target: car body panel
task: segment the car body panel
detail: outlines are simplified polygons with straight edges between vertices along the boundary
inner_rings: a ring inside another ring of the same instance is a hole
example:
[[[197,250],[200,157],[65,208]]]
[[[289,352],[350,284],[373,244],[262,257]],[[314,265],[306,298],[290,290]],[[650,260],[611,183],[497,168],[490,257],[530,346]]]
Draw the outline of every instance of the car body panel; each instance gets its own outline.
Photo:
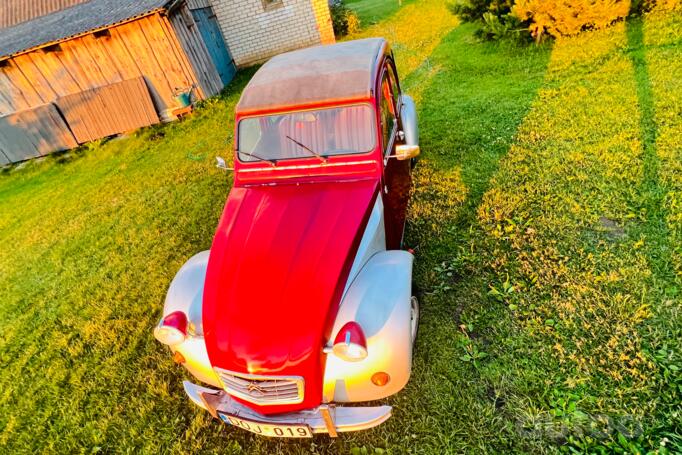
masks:
[[[384,221],[384,209],[381,197],[377,197],[369,219],[366,226],[347,279],[343,294],[345,296],[353,281],[367,261],[378,252],[386,250],[386,239]]]
[[[203,307],[203,328],[209,359],[214,367],[241,373],[284,376],[295,375],[305,377],[305,393],[303,403],[263,406],[250,405],[265,414],[297,410],[318,405],[321,400],[324,356],[321,349],[329,336],[346,280],[378,192],[377,181],[368,179],[354,181],[232,188],[212,246],[204,288]]]
[[[410,321],[411,280],[413,257],[408,251],[383,251],[374,254],[364,266],[351,285],[341,304],[332,332],[336,333],[346,322],[355,321],[363,328],[367,341],[367,358],[359,362],[347,362],[330,354],[326,364],[324,383],[324,402],[360,402],[380,399],[398,392],[406,385],[410,377],[412,360],[412,343]],[[373,384],[371,380],[372,375],[378,372],[388,373],[391,379],[387,385],[380,387]]]
[[[182,365],[195,377],[201,381],[216,387],[221,387],[220,382],[210,363],[203,335],[202,313],[204,284],[210,251],[202,251],[191,258],[181,267],[171,283],[164,304],[164,315],[170,314],[177,311],[181,311],[187,315],[188,321],[188,333],[186,339],[181,343],[171,347],[171,351],[180,353],[185,360]]]

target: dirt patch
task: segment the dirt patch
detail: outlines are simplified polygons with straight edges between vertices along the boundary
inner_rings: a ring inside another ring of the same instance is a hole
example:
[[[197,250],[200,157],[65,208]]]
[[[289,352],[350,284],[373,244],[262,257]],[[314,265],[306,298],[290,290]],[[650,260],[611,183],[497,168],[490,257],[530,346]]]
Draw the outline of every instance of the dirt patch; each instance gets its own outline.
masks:
[[[505,407],[506,402],[505,398],[497,393],[497,392],[493,386],[487,386],[486,392],[487,398],[491,400],[494,404],[496,410],[500,410]]]
[[[609,237],[616,240],[624,238],[626,234],[625,230],[615,222],[615,221],[603,216],[599,217],[599,221]]]

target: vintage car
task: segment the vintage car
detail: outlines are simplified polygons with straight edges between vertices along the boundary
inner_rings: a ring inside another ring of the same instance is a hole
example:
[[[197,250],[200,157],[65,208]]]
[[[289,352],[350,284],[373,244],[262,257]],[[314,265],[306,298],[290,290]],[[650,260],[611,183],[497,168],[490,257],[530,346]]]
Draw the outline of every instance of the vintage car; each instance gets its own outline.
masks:
[[[309,48],[279,55],[262,66],[245,88],[236,109],[234,180],[210,250],[195,255],[182,267],[170,285],[161,320],[153,334],[203,386],[184,381],[185,392],[194,403],[228,424],[267,436],[300,437],[366,429],[380,424],[391,416],[390,405],[344,406],[340,404],[378,400],[400,391],[409,380],[418,319],[418,303],[412,292],[412,252],[401,249],[413,164],[419,150],[414,100],[401,92],[393,57],[386,40],[377,38]]]

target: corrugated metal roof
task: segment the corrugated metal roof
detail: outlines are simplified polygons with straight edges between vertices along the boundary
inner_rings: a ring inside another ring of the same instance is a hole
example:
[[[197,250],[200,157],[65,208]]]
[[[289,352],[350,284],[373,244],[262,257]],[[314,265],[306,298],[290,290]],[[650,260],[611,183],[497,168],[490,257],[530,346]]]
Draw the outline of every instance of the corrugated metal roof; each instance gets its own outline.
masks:
[[[16,54],[49,43],[62,40],[134,18],[162,8],[170,1],[168,0],[91,0],[28,21],[5,29],[0,29],[0,58]]]
[[[0,0],[0,29],[13,26],[23,22],[61,10],[74,5],[86,2],[87,0]]]

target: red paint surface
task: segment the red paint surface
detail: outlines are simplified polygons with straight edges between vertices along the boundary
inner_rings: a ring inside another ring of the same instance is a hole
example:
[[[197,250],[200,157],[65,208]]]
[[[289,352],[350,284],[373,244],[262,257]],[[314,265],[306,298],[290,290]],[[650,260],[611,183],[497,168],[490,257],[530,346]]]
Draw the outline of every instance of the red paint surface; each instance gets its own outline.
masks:
[[[305,397],[302,403],[294,405],[274,405],[262,407],[245,403],[261,413],[270,414],[314,407],[321,403],[324,371],[322,348],[328,339],[346,280],[378,191],[378,180],[373,177],[358,180],[244,187],[234,187],[230,194],[211,249],[204,294],[203,319],[204,334],[210,360],[213,366],[233,371],[254,374],[303,376],[305,380]]]

